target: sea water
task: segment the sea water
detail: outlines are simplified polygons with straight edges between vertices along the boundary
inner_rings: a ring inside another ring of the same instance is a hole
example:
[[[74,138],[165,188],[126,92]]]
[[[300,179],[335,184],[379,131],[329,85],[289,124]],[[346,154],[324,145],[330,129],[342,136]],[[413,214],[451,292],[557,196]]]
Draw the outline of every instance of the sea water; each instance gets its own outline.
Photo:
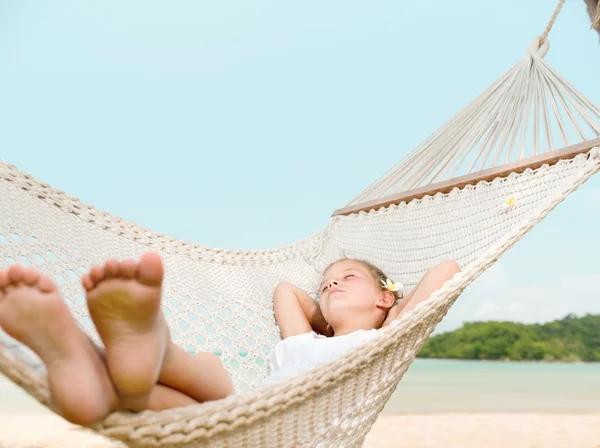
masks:
[[[403,414],[420,414],[458,412],[470,413],[497,412],[530,412],[579,413],[600,412],[600,363],[550,363],[446,360],[416,359],[412,364],[384,409],[384,413]],[[0,414],[48,412],[47,410],[24,392],[6,379],[0,376]]]
[[[528,412],[577,413],[600,412],[600,363],[570,363],[522,362],[416,359],[405,374],[384,410],[387,413],[407,413],[472,412]]]

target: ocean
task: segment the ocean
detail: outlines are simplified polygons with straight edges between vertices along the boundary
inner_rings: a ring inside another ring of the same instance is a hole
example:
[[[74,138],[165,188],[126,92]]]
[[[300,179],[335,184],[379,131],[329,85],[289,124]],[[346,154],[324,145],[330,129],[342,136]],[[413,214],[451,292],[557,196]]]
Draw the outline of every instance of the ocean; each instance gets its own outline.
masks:
[[[552,413],[600,413],[600,363],[541,363],[416,359],[407,372],[384,409],[384,413],[395,414],[472,413],[517,413],[521,412]],[[0,414],[48,412],[42,406],[6,379],[0,376]]]
[[[506,413],[523,412],[578,413],[600,412],[600,363],[563,363],[484,361],[416,359],[405,374],[386,406],[383,412],[397,414],[422,414],[455,412],[476,413]]]

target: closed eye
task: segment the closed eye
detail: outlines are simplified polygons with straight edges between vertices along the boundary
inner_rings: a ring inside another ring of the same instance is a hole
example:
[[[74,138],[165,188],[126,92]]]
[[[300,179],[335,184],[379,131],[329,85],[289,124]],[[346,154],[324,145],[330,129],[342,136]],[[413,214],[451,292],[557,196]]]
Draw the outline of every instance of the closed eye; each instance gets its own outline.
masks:
[[[349,273],[344,276],[344,279],[348,279],[350,277],[356,277],[355,274]],[[328,287],[328,285],[326,285],[322,287],[321,290],[322,294]]]

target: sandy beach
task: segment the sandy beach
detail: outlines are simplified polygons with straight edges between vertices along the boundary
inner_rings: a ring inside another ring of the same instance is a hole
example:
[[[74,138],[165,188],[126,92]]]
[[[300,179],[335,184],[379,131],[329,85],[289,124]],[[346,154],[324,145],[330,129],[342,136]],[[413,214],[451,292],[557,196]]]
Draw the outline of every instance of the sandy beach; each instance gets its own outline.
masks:
[[[578,366],[483,364],[447,362],[415,362],[414,367],[404,380],[404,384],[394,395],[367,436],[364,448],[564,448],[600,448],[600,421],[598,365]],[[0,374],[0,448],[124,448],[122,443],[109,440],[67,422],[49,411]],[[539,392],[534,394],[534,380],[541,385]],[[545,379],[545,373],[553,380]]]
[[[400,447],[421,448],[600,448],[600,414],[581,415],[539,414],[439,414],[403,416],[399,415],[382,414],[367,437],[364,448],[396,448]],[[53,415],[30,414],[0,415],[0,448],[125,448],[122,443],[109,440],[72,425]]]

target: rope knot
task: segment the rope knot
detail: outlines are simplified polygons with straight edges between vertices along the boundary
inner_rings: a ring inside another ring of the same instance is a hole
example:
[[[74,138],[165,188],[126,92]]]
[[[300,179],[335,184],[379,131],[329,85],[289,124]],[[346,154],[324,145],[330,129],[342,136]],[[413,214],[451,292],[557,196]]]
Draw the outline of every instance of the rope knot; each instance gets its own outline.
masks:
[[[531,42],[527,48],[527,53],[530,54],[539,56],[543,58],[547,53],[549,49],[549,41],[545,38],[543,41],[541,37],[535,37]]]

